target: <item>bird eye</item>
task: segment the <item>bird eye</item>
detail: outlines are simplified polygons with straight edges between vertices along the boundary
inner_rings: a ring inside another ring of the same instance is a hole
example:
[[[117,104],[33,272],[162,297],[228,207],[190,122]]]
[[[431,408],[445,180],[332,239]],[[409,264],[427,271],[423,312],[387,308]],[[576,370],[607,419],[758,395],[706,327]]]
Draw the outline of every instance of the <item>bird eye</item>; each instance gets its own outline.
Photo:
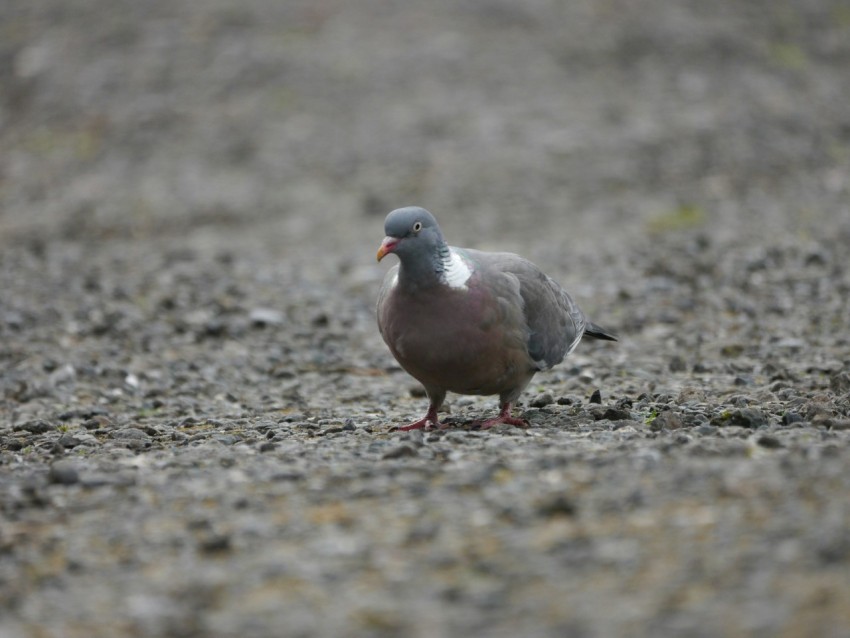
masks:
[[[421,231],[422,227],[423,227],[421,222],[420,221],[416,221],[413,225],[412,229],[414,233],[417,233]]]

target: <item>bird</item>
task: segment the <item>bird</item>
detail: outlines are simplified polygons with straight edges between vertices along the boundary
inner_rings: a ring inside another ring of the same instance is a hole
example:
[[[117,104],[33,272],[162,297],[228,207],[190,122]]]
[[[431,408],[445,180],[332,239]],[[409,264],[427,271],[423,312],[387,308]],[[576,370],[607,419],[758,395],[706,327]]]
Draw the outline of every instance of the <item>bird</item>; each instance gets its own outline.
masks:
[[[568,293],[533,263],[513,253],[487,252],[448,245],[435,217],[423,207],[409,206],[390,211],[384,223],[385,236],[377,252],[378,262],[392,253],[400,260],[385,275],[377,300],[377,321],[380,335],[402,368],[423,385],[430,403],[425,417],[397,430],[438,429],[446,427],[436,416],[449,391],[464,395],[499,396],[499,416],[479,423],[481,430],[502,423],[527,428],[527,421],[512,416],[512,407],[537,372],[547,370],[563,361],[585,335],[596,339],[618,341],[617,335],[590,321]]]

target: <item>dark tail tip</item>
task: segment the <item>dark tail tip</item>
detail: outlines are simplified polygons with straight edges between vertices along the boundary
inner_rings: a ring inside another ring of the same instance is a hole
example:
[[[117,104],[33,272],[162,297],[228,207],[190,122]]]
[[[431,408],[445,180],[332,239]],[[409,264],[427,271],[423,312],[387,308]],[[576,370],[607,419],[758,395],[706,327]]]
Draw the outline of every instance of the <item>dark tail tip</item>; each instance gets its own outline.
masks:
[[[612,341],[618,341],[618,337],[613,333],[604,329],[601,327],[591,322],[587,322],[585,329],[585,334],[596,339]]]

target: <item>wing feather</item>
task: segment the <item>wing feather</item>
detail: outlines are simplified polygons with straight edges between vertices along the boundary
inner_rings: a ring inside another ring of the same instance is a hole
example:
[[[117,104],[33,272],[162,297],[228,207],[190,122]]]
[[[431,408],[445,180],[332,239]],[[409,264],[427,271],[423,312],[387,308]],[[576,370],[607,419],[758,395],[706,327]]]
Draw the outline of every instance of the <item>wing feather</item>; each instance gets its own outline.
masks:
[[[561,286],[528,260],[511,253],[487,253],[468,249],[464,252],[484,270],[495,290],[505,288],[504,280],[512,280],[508,287],[515,290],[518,283],[519,299],[513,302],[520,305],[528,355],[542,371],[559,363],[578,345],[587,325],[587,320],[577,304]]]

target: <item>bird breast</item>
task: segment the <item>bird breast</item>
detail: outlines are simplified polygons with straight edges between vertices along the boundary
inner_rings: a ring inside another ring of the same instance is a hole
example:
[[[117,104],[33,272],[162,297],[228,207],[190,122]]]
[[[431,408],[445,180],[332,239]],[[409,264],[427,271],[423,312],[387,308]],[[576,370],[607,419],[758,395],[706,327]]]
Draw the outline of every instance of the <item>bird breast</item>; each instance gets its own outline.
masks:
[[[475,286],[474,275],[469,286],[462,288],[439,286],[409,294],[399,285],[390,291],[380,311],[381,332],[392,353],[406,371],[426,386],[467,394],[500,394],[525,378],[534,365],[526,351],[527,334],[521,313],[505,300],[485,293],[481,286]]]

